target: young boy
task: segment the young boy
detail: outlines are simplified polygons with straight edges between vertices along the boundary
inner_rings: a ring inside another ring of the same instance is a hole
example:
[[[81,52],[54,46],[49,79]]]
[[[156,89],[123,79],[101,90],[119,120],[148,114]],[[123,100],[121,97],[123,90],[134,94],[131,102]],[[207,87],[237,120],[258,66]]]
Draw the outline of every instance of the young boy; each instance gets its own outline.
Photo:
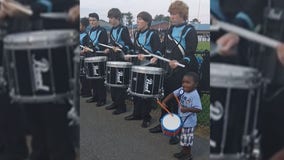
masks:
[[[170,99],[174,98],[174,96],[178,97],[178,98],[180,102],[179,106],[178,113],[181,118],[183,126],[182,127],[180,138],[180,144],[182,148],[181,152],[173,154],[175,155],[173,156],[181,160],[192,160],[191,149],[193,142],[194,134],[193,136],[194,128],[197,124],[197,114],[195,113],[199,113],[202,109],[202,107],[200,97],[196,89],[199,79],[199,75],[193,72],[188,72],[183,76],[182,83],[182,87],[178,88],[174,92],[170,94],[164,99],[162,103],[165,105]]]

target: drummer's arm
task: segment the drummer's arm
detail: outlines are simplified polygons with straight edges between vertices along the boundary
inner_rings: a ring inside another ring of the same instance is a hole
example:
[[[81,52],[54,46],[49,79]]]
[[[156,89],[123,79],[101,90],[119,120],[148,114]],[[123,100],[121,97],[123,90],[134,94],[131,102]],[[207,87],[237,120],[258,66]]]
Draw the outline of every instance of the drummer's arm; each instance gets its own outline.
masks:
[[[201,109],[199,109],[196,107],[191,108],[183,107],[183,105],[180,109],[182,113],[190,112],[194,113],[198,113],[201,112]]]
[[[171,94],[167,95],[165,99],[164,97],[164,101],[163,99],[162,103],[165,107],[166,105],[167,107],[166,103],[173,98],[174,98],[174,94],[172,92]]]
[[[107,33],[105,29],[103,29],[99,37],[98,42],[102,44],[108,44],[108,38]],[[102,51],[106,49],[105,47],[98,45],[95,47],[95,51]]]
[[[156,32],[152,35],[151,40],[150,42],[153,53],[154,54],[160,56],[162,56],[161,49],[161,44],[160,39],[157,33]],[[157,63],[157,59],[158,60],[156,57],[152,57],[154,58],[151,58],[151,63]]]
[[[190,57],[194,56],[195,53],[197,48],[198,42],[197,33],[195,29],[193,28],[191,28],[191,29],[188,33],[185,38],[186,40],[186,44],[185,55],[183,59],[182,60],[178,60],[178,62],[185,65],[189,65],[189,67],[190,69],[193,64],[194,66],[194,64],[192,60],[190,60]]]

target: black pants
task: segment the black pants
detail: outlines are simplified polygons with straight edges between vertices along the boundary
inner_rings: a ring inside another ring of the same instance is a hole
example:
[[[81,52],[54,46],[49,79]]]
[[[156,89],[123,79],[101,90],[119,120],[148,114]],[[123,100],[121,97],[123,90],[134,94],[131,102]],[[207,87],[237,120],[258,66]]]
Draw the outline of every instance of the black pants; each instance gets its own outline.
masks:
[[[31,155],[31,160],[74,160],[75,156],[74,145],[73,141],[71,137],[71,129],[68,125],[69,121],[66,116],[67,113],[70,108],[70,105],[64,104],[34,104],[32,105],[26,105],[25,108],[28,121],[30,125],[32,137],[32,149],[33,151]]]
[[[112,100],[114,104],[115,105],[117,110],[122,111],[126,111],[126,107],[125,100],[127,95],[126,90],[126,88],[124,88],[112,87],[111,90],[111,94]]]
[[[90,80],[88,79],[84,76],[80,76],[81,88],[81,92],[80,90],[81,94],[82,95],[91,95],[91,89]]]
[[[93,91],[93,98],[94,98],[99,102],[105,102],[106,100],[106,88],[104,83],[104,79],[92,79],[91,82],[92,87]]]
[[[262,136],[261,145],[262,149],[263,159],[268,159],[278,151],[284,148],[284,129],[283,125],[284,119],[284,92],[282,91],[283,92],[270,101],[267,101],[262,104],[261,107],[259,119],[260,129]],[[280,86],[276,87],[274,88],[280,88]],[[275,87],[270,87],[273,88]]]
[[[150,113],[152,108],[152,104],[153,100],[151,99],[146,99],[135,96],[134,97],[134,107],[133,114],[135,117],[139,117],[143,118],[143,120],[147,121],[151,119]]]
[[[23,108],[18,105],[13,104],[9,104],[10,101],[7,95],[0,95],[0,159],[3,160],[23,160],[27,158],[28,156],[28,150],[27,148],[25,134],[26,136],[25,128],[25,124]]]

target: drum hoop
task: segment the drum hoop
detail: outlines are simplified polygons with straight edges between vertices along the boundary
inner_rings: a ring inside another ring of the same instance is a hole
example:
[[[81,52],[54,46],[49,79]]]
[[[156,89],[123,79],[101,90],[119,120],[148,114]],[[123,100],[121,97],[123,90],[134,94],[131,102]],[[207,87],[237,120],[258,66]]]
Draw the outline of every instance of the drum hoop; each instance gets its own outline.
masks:
[[[150,95],[143,94],[131,91],[129,91],[130,94],[136,96],[144,98],[157,98],[161,96],[160,94]]]
[[[99,56],[95,57],[89,57],[84,59],[85,61],[85,63],[102,62],[104,62],[108,59],[107,58],[106,56]]]
[[[165,69],[156,67],[142,66],[132,66],[132,72],[147,74],[163,75],[164,71],[164,70]]]
[[[17,95],[10,92],[10,96],[11,96],[13,102],[18,103],[27,103],[31,104],[36,103],[49,103],[47,102],[58,103],[63,102],[72,96],[71,95],[69,92],[65,93],[55,94],[54,93],[51,95],[37,95],[27,96]]]
[[[106,64],[107,67],[111,67],[124,68],[131,68],[132,64],[131,62],[127,62],[115,61],[108,61]]]
[[[108,86],[111,87],[124,88],[128,88],[129,85],[127,84],[128,85],[122,84],[123,85],[116,84],[104,83]]]
[[[172,130],[165,128],[164,124],[163,123],[164,118],[168,116],[172,116],[169,114],[167,114],[163,116],[161,120],[162,128],[163,128],[168,131],[175,131],[179,130],[182,126],[182,122],[180,117],[176,114],[172,113],[172,114],[177,116],[179,118],[180,122],[180,124],[178,128]]]
[[[7,35],[4,39],[4,49],[16,50],[35,49],[42,49],[53,48],[69,46],[73,46],[77,44],[79,40],[78,39],[79,35],[77,31],[75,30],[49,30],[47,31],[39,31],[29,32],[19,33]],[[50,37],[37,37],[34,35],[45,35],[49,36]],[[61,35],[59,36],[50,36],[48,35]],[[24,37],[19,39],[19,36],[23,36]]]

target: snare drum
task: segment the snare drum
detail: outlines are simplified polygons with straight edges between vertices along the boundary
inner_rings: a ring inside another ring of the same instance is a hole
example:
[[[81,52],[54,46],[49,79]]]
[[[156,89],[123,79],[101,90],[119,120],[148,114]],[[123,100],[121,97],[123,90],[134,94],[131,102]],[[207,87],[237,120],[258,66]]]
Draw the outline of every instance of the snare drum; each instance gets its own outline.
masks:
[[[210,148],[211,152],[210,157],[212,159],[240,159],[247,154],[246,148],[253,142],[252,136],[252,132],[257,131],[257,121],[259,97],[260,93],[261,74],[256,69],[240,66],[216,63],[211,63],[210,66],[210,102],[211,100],[210,109],[210,122],[211,126],[210,141]]]
[[[89,79],[103,79],[105,75],[105,71],[107,58],[106,56],[96,56],[98,57],[93,57],[85,58],[84,65],[85,63],[86,78]]]
[[[55,103],[64,101],[69,98],[72,85],[70,82],[74,74],[73,65],[73,59],[74,55],[73,51],[78,42],[79,33],[74,30],[52,30],[48,31],[41,31],[21,33],[13,34],[9,35],[4,38],[4,55],[8,77],[10,94],[13,101],[21,103],[38,103],[53,102]]]
[[[131,75],[131,77],[130,94],[140,97],[145,98],[159,97],[162,93],[162,89],[164,78],[164,74],[163,76],[164,71],[162,68],[143,66],[132,66]]]
[[[130,74],[132,63],[128,62],[127,62],[110,61],[106,63],[106,68],[107,76],[106,85],[112,87],[114,87],[127,88],[129,85]]]
[[[178,135],[181,130],[182,126],[182,122],[180,117],[176,114],[167,114],[164,116],[163,117],[161,121],[161,123],[163,134],[165,134],[167,136],[172,136],[170,137]]]

